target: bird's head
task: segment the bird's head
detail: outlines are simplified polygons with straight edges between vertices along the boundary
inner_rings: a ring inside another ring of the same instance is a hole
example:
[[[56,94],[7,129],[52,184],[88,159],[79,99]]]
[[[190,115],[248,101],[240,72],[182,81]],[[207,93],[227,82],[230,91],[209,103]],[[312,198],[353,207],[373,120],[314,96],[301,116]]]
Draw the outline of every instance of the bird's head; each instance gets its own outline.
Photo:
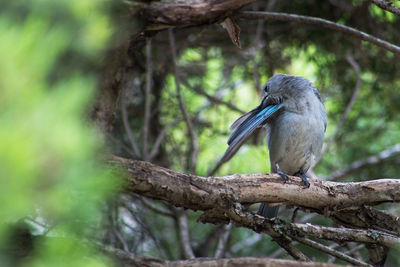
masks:
[[[308,90],[313,88],[311,82],[304,78],[283,74],[276,74],[267,81],[263,88],[263,97],[267,96],[270,97],[279,99],[282,101],[292,97],[296,97]]]

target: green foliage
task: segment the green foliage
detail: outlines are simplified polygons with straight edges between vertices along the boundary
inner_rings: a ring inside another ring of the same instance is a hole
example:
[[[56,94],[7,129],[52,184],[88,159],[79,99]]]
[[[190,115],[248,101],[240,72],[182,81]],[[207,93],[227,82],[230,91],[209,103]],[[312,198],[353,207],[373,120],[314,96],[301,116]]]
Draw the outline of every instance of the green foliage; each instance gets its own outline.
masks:
[[[10,224],[24,218],[34,220],[42,218],[51,223],[52,227],[46,238],[41,239],[32,256],[24,261],[30,266],[106,266],[109,262],[78,239],[94,230],[99,223],[99,207],[104,199],[114,187],[112,174],[99,162],[99,155],[103,153],[102,137],[86,120],[88,108],[93,98],[96,85],[96,78],[93,73],[82,73],[81,66],[70,69],[66,66],[60,67],[60,59],[72,51],[82,56],[82,60],[74,63],[75,67],[87,60],[99,60],[111,32],[109,19],[103,10],[103,1],[29,1],[24,5],[11,2],[1,11],[0,22],[0,58],[0,152],[0,216],[5,224],[0,224],[0,237],[5,236]],[[0,261],[6,264],[8,255],[1,254]],[[0,243],[6,247],[5,240],[0,238]]]

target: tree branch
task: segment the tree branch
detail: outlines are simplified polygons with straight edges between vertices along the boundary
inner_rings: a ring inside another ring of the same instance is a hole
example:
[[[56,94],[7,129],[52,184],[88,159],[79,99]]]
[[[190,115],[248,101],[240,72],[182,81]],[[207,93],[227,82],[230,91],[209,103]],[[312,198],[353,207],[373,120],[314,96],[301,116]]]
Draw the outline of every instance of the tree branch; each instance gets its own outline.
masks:
[[[158,30],[176,26],[183,27],[207,24],[210,24],[222,20],[245,5],[255,1],[256,0],[200,0],[196,1],[164,1],[150,2],[150,4],[144,5],[141,7],[140,12],[148,22],[147,30]]]
[[[329,149],[333,142],[336,138],[344,124],[357,98],[361,85],[362,80],[361,79],[361,71],[359,65],[355,62],[353,57],[350,55],[346,55],[346,59],[349,63],[354,69],[356,73],[357,77],[357,79],[353,92],[352,96],[345,110],[345,111],[340,118],[336,128],[335,132],[326,143],[323,148],[320,156],[317,160],[314,165],[317,165],[318,163],[323,157]]]
[[[400,144],[397,144],[391,147],[390,147],[376,155],[371,156],[365,159],[359,160],[352,163],[347,167],[340,170],[338,170],[329,175],[329,180],[340,180],[359,170],[368,166],[371,166],[390,159],[400,153]]]
[[[145,99],[144,125],[143,128],[143,157],[144,161],[149,159],[148,154],[148,135],[149,127],[151,116],[151,101],[150,96],[151,98],[152,76],[151,51],[151,39],[147,39],[146,44],[146,69],[147,67],[146,73],[147,71],[146,78]]]
[[[241,204],[264,202],[287,204],[293,205],[308,209],[324,214],[332,213],[336,218],[341,219],[349,225],[356,227],[367,227],[371,221],[364,223],[362,221],[354,222],[346,218],[346,213],[340,213],[352,207],[359,207],[387,202],[400,202],[400,180],[394,179],[383,179],[364,182],[342,183],[310,179],[311,188],[304,189],[301,178],[292,176],[287,183],[283,183],[281,177],[276,174],[257,174],[235,175],[220,177],[203,177],[181,173],[160,167],[147,162],[131,160],[114,156],[110,162],[128,171],[126,191],[140,194],[147,197],[164,200],[173,205],[191,209],[205,211],[199,220],[203,222],[214,223],[231,223],[271,235],[278,243],[286,238],[286,233],[295,233],[301,237],[305,236],[337,241],[352,241],[383,245],[389,247],[397,247],[400,243],[399,233],[394,230],[399,228],[399,219],[388,215],[385,219],[387,225],[379,224],[382,228],[392,232],[373,230],[328,227],[305,224],[287,223],[278,219],[269,220],[244,209]],[[290,253],[288,247],[283,247]],[[353,216],[358,212],[352,211]]]
[[[392,13],[398,16],[400,16],[400,9],[393,6],[393,5],[390,1],[380,0],[369,0],[372,2],[376,5],[383,9]]]
[[[108,246],[105,246],[98,244],[98,247],[103,251],[112,257],[125,265],[134,266],[159,267],[167,266],[182,267],[190,266],[194,267],[209,266],[213,267],[220,266],[235,266],[239,267],[241,266],[245,267],[249,266],[270,267],[270,266],[281,267],[344,267],[340,265],[328,263],[321,264],[320,262],[300,262],[292,260],[265,258],[248,257],[232,258],[214,259],[206,258],[199,258],[188,260],[169,261],[156,259],[146,258],[128,253],[120,249]]]
[[[304,189],[301,178],[291,175],[288,182],[284,184],[279,174],[238,174],[221,177],[204,177],[182,173],[160,167],[147,162],[139,161],[113,156],[112,162],[123,166],[129,172],[128,185],[128,190],[149,197],[165,200],[175,205],[196,210],[203,210],[212,209],[217,205],[236,203],[253,203],[264,202],[288,204],[320,210],[331,209],[337,210],[350,207],[358,207],[364,205],[375,205],[387,202],[400,202],[400,179],[384,179],[359,182],[343,183],[310,179],[311,188]]]
[[[223,100],[217,97],[213,96],[209,94],[199,87],[195,86],[191,88],[197,93],[204,96],[211,102],[217,104],[221,104],[226,106],[232,110],[242,114],[246,113],[246,112],[240,109],[231,103]]]
[[[373,266],[360,260],[358,260],[347,255],[343,253],[314,241],[307,238],[305,238],[295,237],[294,239],[304,244],[319,250],[328,254],[336,257],[336,258],[344,260],[357,266]]]
[[[352,35],[357,38],[374,44],[385,49],[397,54],[400,54],[400,47],[396,45],[373,36],[364,32],[358,30],[354,28],[336,23],[331,21],[320,18],[300,15],[284,13],[272,12],[263,12],[247,11],[237,12],[236,17],[240,18],[249,19],[279,20],[280,21],[291,21],[310,24],[318,25],[347,34]]]
[[[175,210],[175,214],[179,231],[179,238],[182,250],[184,255],[183,255],[185,259],[194,259],[195,257],[194,253],[191,246],[189,230],[188,221],[186,211],[180,208],[176,208]]]
[[[127,111],[126,110],[126,105],[125,100],[124,98],[121,102],[121,110],[123,125],[124,127],[133,151],[138,158],[141,157],[141,154],[136,142],[134,135],[131,128],[129,124]]]
[[[218,242],[215,254],[215,258],[221,258],[223,257],[225,252],[228,239],[231,232],[232,224],[228,224],[224,226],[223,231],[221,231],[218,241]]]
[[[193,124],[191,120],[185,104],[183,98],[181,94],[179,75],[177,64],[177,58],[176,51],[175,42],[172,30],[170,28],[169,32],[169,39],[171,50],[173,61],[174,70],[175,84],[177,92],[179,103],[180,108],[183,114],[184,119],[187,125],[188,130],[191,142],[190,150],[190,154],[189,169],[192,173],[195,173],[195,169],[197,164],[198,144],[197,136],[194,129]]]
[[[183,120],[183,118],[178,118],[173,121],[167,124],[160,133],[157,138],[154,144],[150,154],[149,157],[150,160],[154,158],[157,154],[159,151],[160,146],[168,130],[179,122]]]

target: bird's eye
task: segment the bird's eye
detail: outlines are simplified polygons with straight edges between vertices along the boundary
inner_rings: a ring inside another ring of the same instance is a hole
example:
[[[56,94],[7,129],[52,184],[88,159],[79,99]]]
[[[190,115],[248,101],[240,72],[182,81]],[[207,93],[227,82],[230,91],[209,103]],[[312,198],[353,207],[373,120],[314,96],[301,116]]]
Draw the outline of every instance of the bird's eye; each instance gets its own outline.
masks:
[[[265,84],[264,88],[264,92],[268,92],[269,90],[269,85],[267,84]]]

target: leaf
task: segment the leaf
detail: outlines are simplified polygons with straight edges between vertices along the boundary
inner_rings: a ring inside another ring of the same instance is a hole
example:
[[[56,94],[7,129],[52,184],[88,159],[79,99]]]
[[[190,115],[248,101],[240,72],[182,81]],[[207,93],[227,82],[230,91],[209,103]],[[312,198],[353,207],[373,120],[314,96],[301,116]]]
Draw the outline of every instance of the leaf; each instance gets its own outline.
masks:
[[[240,28],[235,22],[232,18],[228,17],[220,24],[224,29],[226,29],[232,41],[237,47],[241,49],[240,38]]]

